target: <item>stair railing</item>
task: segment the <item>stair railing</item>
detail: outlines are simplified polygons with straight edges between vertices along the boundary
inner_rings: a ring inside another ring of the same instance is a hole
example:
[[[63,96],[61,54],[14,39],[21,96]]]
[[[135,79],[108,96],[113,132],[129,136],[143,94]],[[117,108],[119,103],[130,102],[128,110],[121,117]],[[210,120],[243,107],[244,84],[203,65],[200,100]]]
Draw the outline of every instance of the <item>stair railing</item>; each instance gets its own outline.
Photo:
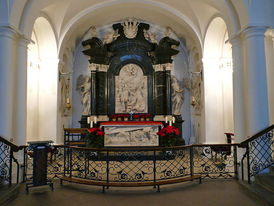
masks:
[[[241,160],[242,170],[242,178],[244,181],[244,161],[246,157],[247,166],[247,170],[248,182],[250,185],[251,181],[251,177],[252,177],[261,172],[265,169],[274,164],[274,125],[271,125],[271,126],[265,129],[254,135],[240,144],[240,147],[245,148],[246,148],[246,151]]]
[[[0,136],[0,184],[3,184],[8,183],[9,187],[12,183],[12,179],[13,165],[14,162],[16,165],[16,184],[20,183],[19,182],[19,165],[18,160],[14,157],[14,153],[24,148],[24,146],[17,146]]]

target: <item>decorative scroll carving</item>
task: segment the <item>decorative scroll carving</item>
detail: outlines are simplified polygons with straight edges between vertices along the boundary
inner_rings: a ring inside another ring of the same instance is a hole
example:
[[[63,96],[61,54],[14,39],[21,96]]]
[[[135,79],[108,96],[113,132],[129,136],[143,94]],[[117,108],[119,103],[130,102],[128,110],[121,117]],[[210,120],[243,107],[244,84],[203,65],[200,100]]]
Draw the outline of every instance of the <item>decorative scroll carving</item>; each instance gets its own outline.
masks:
[[[90,95],[91,81],[90,77],[82,75],[80,75],[77,80],[77,88],[76,88],[79,92],[81,96],[81,103],[83,107],[82,110],[82,115],[89,115],[91,103],[90,99]]]
[[[115,77],[115,94],[116,98],[115,103],[115,113],[128,113],[132,111],[139,113],[148,113],[147,97],[148,93],[147,84],[147,77],[143,75],[142,69],[138,65],[134,64],[126,64],[120,71],[120,75]]]

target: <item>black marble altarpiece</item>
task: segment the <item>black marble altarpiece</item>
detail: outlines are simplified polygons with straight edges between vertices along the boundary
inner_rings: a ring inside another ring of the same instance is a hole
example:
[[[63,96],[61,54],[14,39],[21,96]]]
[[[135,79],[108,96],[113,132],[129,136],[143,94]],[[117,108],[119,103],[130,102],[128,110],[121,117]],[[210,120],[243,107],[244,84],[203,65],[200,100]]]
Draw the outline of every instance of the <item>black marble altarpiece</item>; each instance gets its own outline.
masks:
[[[157,115],[172,115],[171,100],[171,73],[172,57],[179,52],[174,46],[178,46],[179,42],[167,36],[163,37],[158,43],[149,31],[149,24],[137,22],[135,19],[126,21],[122,23],[113,24],[113,35],[108,37],[108,39],[103,41],[95,36],[90,39],[83,41],[82,45],[87,49],[82,52],[89,57],[90,69],[91,71],[90,116],[106,116],[110,117],[112,114],[123,113],[148,113],[153,117]],[[85,114],[80,121],[82,127],[88,127]]]

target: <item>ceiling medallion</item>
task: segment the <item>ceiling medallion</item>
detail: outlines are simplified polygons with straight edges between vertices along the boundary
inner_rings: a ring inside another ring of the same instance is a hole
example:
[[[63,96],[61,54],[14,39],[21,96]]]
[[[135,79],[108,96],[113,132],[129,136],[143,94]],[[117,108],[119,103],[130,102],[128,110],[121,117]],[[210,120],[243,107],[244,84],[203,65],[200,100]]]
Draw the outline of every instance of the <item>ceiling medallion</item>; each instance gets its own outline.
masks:
[[[136,19],[130,19],[126,20],[124,23],[120,24],[123,26],[123,30],[126,37],[130,39],[132,39],[136,37],[138,30],[139,23],[138,23]]]

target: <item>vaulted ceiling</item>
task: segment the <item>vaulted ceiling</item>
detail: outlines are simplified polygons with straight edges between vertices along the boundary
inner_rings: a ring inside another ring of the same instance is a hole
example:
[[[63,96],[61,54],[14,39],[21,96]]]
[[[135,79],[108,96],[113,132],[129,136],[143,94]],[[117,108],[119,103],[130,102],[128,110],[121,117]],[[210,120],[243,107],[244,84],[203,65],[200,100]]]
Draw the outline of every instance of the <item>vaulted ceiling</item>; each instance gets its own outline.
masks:
[[[9,3],[8,7],[10,24],[17,28],[28,37],[30,38],[35,20],[39,17],[45,17],[51,24],[55,34],[59,52],[63,50],[68,41],[74,40],[82,36],[92,25],[97,27],[117,21],[120,21],[128,17],[134,17],[138,19],[153,23],[163,27],[171,27],[178,37],[183,37],[192,41],[201,48],[203,47],[203,42],[207,28],[211,20],[216,17],[222,17],[227,25],[229,36],[238,32],[243,27],[249,24],[251,17],[247,14],[256,8],[255,3],[250,4],[251,0],[157,0],[57,0],[5,0]],[[262,8],[264,13],[271,12],[271,8]],[[267,2],[273,0],[260,0]]]

